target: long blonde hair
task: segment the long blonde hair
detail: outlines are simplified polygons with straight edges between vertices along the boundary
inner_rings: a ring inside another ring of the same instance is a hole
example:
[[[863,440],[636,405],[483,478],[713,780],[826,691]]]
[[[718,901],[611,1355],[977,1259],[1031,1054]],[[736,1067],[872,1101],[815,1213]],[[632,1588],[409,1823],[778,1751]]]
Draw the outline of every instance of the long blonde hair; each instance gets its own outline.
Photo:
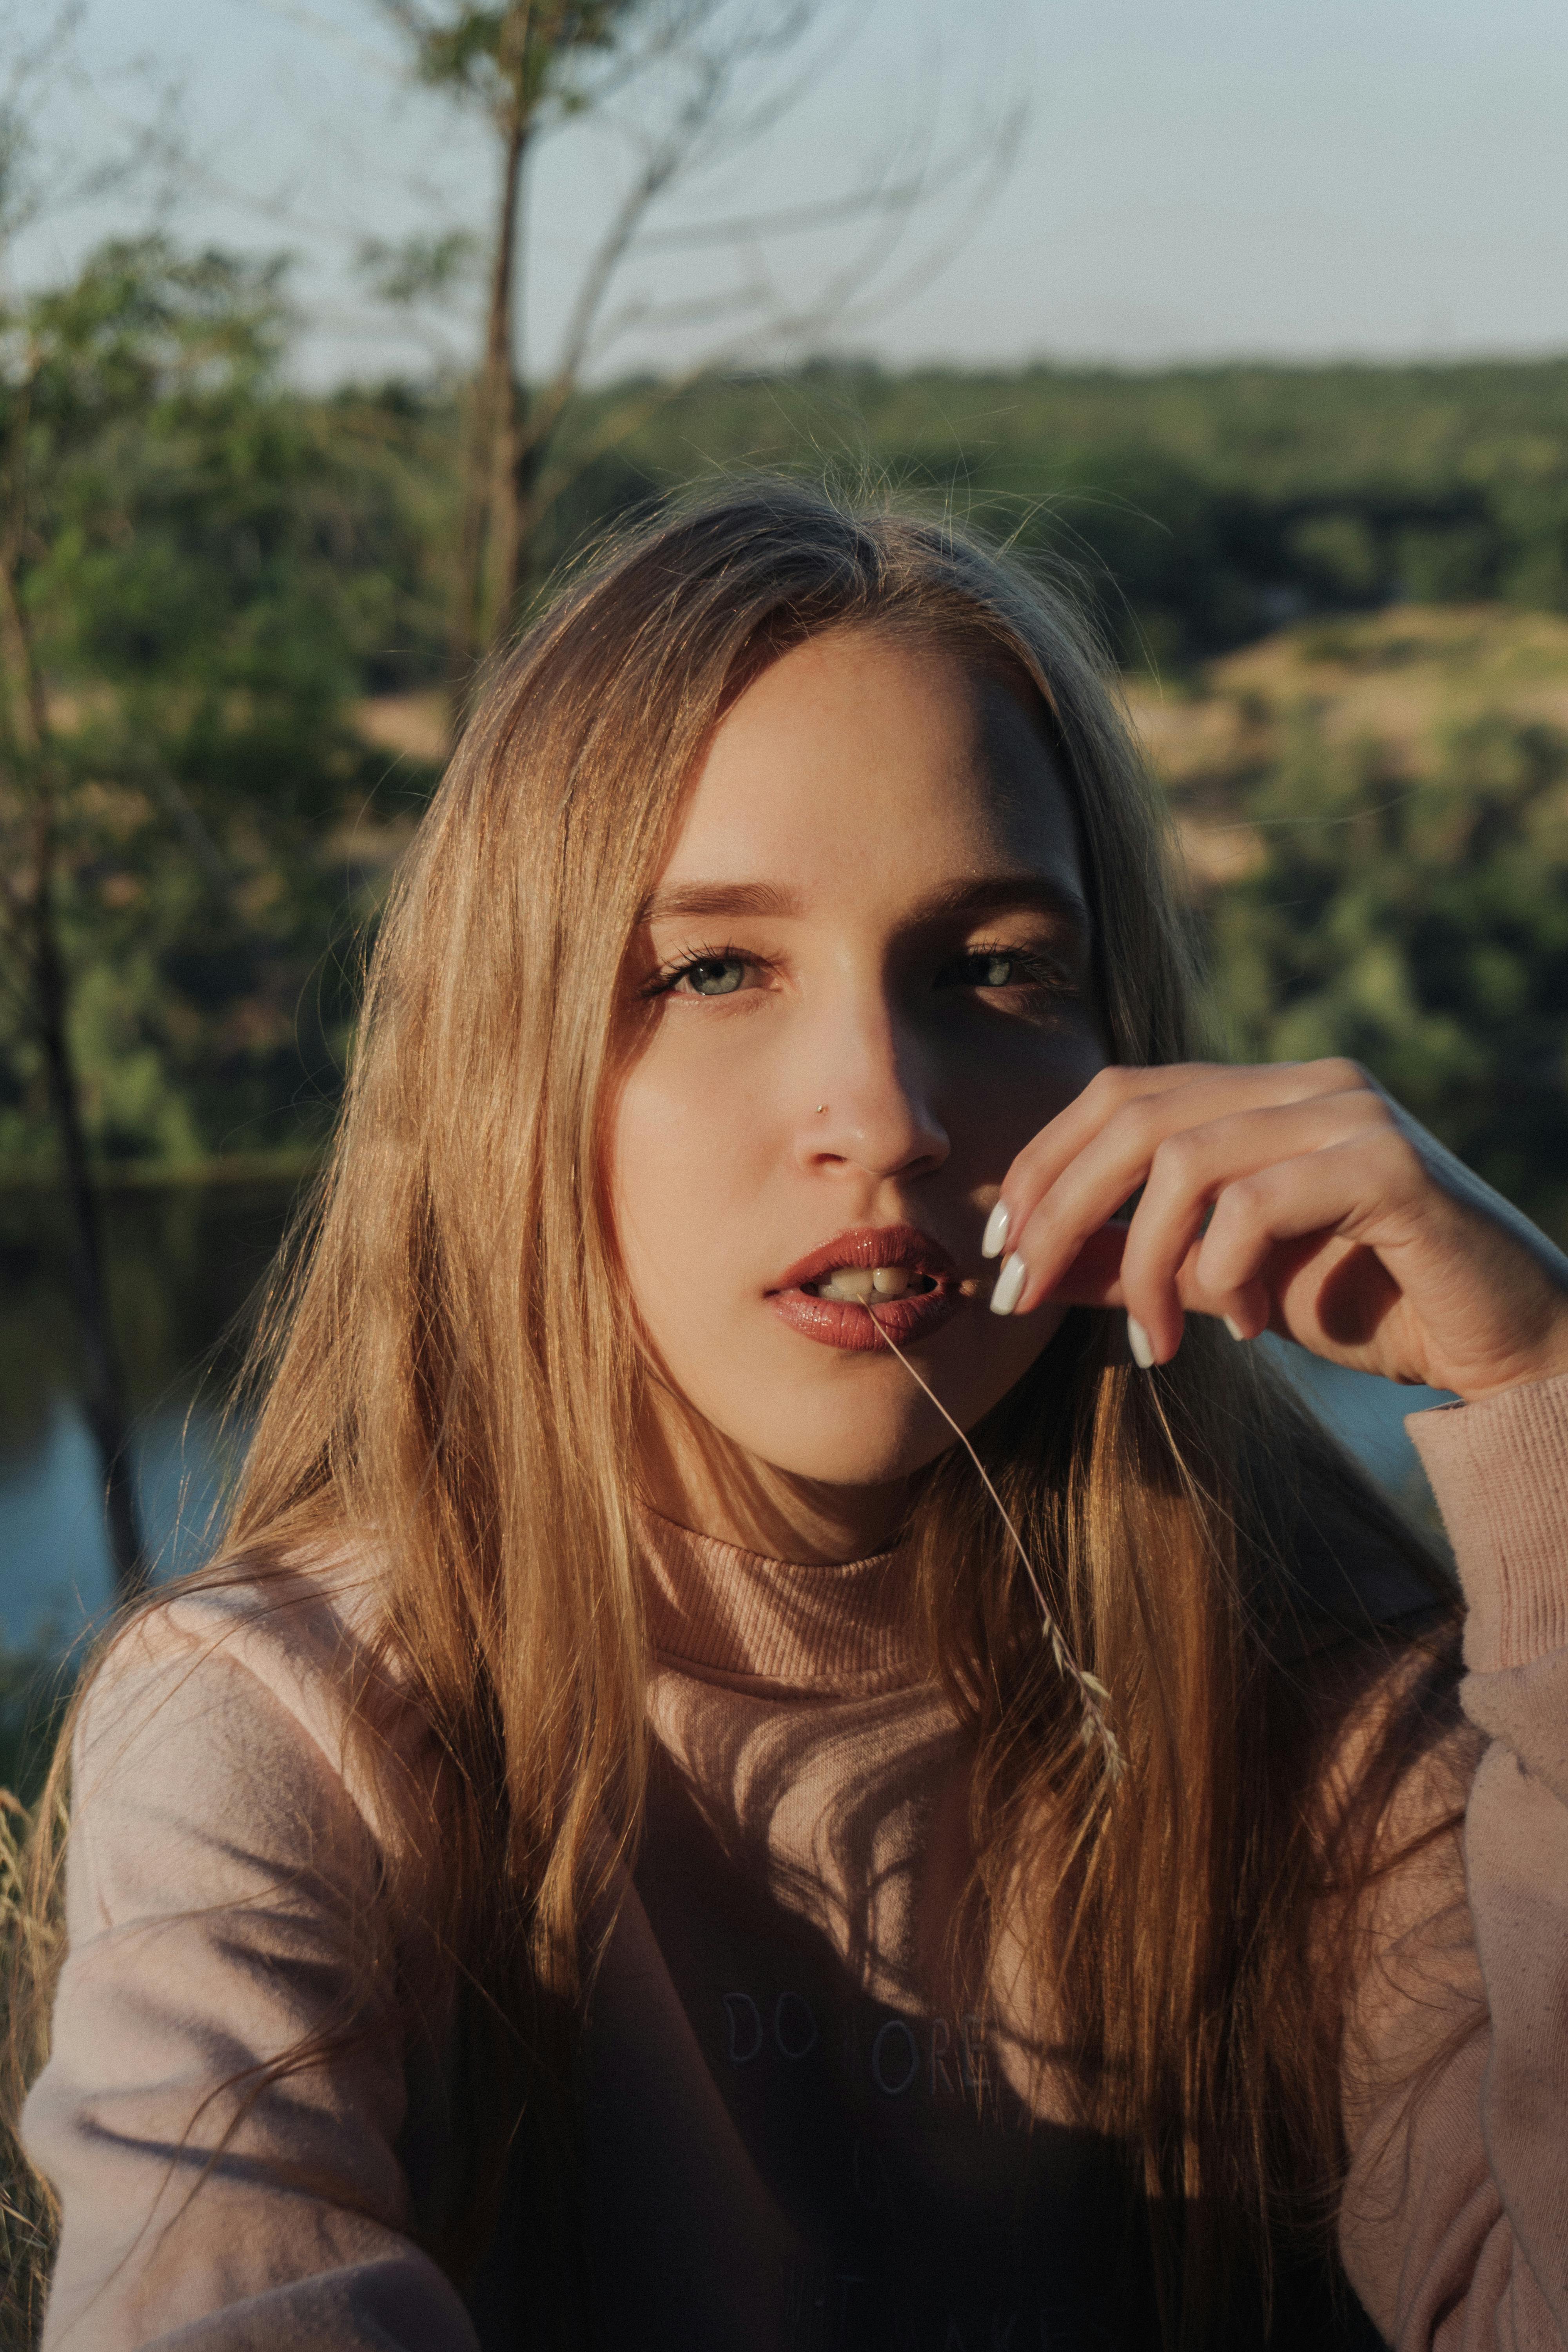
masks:
[[[230,1560],[296,1559],[320,1538],[371,1544],[386,1574],[384,1643],[416,1691],[449,1769],[440,1906],[455,1962],[521,2053],[521,2097],[547,2078],[545,2019],[576,2015],[644,1800],[646,1651],[634,1519],[638,1352],[600,1177],[602,1114],[623,958],[699,753],[724,709],[781,650],[828,627],[909,631],[1006,670],[1034,699],[1075,812],[1095,935],[1095,992],[1113,1058],[1142,1065],[1187,1057],[1197,1037],[1194,966],[1162,812],[1091,640],[1067,601],[945,524],[768,481],[676,509],[586,565],[491,678],[406,862],[379,932],[338,1138],[262,1349],[263,1402],[224,1549]],[[1304,1828],[1310,1769],[1296,1675],[1279,1664],[1302,1523],[1424,1565],[1416,1541],[1232,1343],[1194,1324],[1176,1360],[1151,1378],[1129,1370],[1103,1319],[1079,1315],[973,1436],[1032,1550],[1077,1658],[1110,1686],[1128,1772],[1113,1792],[1084,1748],[1016,1557],[957,1448],[922,1480],[910,1529],[937,1665],[976,1736],[974,1914],[990,1933],[1005,1910],[1056,1991],[1089,2122],[1125,2142],[1163,2235],[1170,2331],[1196,2340],[1226,2248],[1263,2245],[1292,2189],[1331,2184],[1335,2163],[1332,1994],[1305,1977],[1305,1917],[1325,1883],[1325,1840]]]

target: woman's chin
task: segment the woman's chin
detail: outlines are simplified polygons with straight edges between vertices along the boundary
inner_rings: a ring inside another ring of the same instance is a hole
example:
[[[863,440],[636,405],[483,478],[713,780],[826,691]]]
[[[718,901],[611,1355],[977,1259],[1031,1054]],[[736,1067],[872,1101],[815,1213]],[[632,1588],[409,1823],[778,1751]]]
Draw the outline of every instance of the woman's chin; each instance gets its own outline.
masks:
[[[884,1488],[904,1481],[927,1465],[954,1442],[952,1431],[931,1411],[914,1426],[907,1420],[883,1429],[779,1431],[752,1433],[757,1441],[744,1448],[777,1473],[817,1486],[849,1490]]]

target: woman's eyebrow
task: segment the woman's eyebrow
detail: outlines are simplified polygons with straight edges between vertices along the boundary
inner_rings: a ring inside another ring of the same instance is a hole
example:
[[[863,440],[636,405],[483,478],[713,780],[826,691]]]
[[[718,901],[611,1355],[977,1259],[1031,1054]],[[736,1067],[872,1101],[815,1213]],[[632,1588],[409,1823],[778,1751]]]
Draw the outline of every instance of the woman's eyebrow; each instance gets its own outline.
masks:
[[[768,883],[695,882],[655,891],[640,907],[638,924],[670,919],[699,919],[731,915],[785,917],[799,913],[799,901],[795,893]]]
[[[1085,946],[1093,929],[1087,901],[1069,884],[1038,871],[1004,873],[952,885],[936,892],[921,902],[914,916],[917,922],[1025,908],[1054,916]]]

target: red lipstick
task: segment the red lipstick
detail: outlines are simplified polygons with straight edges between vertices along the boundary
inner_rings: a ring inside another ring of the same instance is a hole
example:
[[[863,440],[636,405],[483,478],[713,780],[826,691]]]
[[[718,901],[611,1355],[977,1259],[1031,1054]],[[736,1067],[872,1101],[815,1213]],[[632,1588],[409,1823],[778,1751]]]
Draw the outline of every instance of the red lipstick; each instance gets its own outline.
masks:
[[[823,1345],[856,1351],[881,1349],[879,1326],[900,1347],[934,1332],[948,1321],[962,1303],[957,1264],[942,1244],[911,1224],[862,1226],[845,1231],[791,1265],[766,1294],[774,1309],[790,1327]],[[814,1286],[841,1268],[871,1269],[900,1267],[918,1286],[897,1297],[876,1297],[865,1304],[819,1296]]]

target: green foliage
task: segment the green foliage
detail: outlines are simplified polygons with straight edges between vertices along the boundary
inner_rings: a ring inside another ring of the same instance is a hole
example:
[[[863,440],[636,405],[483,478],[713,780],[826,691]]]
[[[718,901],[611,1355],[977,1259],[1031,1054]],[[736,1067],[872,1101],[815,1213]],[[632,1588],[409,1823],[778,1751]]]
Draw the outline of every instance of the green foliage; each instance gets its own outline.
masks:
[[[5,397],[26,407],[25,457],[31,490],[26,594],[45,666],[55,683],[113,688],[115,716],[175,751],[284,725],[301,741],[332,715],[354,680],[353,647],[334,572],[334,528],[343,510],[342,467],[310,412],[276,390],[274,376],[289,327],[276,266],[258,267],[215,255],[184,260],[158,239],[106,247],[70,287],[40,301],[14,325],[17,362]],[[312,784],[274,761],[269,791],[308,806]]]
[[[469,230],[453,230],[433,237],[418,234],[394,244],[375,237],[362,241],[357,257],[360,271],[372,293],[383,302],[405,306],[447,292],[475,271],[479,257],[479,241]]]
[[[5,325],[0,425],[18,519],[14,574],[48,708],[47,742],[29,750],[14,662],[0,808],[11,856],[24,860],[31,813],[47,792],[57,857],[53,898],[75,982],[72,1022],[92,1140],[101,1157],[182,1164],[225,1148],[307,1150],[331,1118],[353,994],[331,957],[333,933],[368,909],[363,880],[322,857],[322,840],[373,793],[384,769],[349,726],[350,700],[407,603],[384,576],[414,570],[408,524],[384,482],[375,414],[302,403],[276,381],[289,327],[278,270],[208,255],[190,259],[151,239],[105,247],[71,284],[16,310]],[[41,1059],[20,983],[0,1007],[0,1156],[15,1162],[48,1152]]]
[[[516,106],[526,121],[548,96],[570,109],[574,94],[564,78],[583,53],[608,49],[626,20],[648,13],[647,0],[534,0],[527,7],[513,0],[491,6],[471,5],[471,0],[383,0],[384,10],[407,39],[417,78],[429,86],[477,100],[502,113]]]
[[[1310,717],[1301,718],[1280,764],[1263,774],[1240,804],[1265,845],[1258,869],[1215,897],[1210,914],[1217,994],[1237,1053],[1250,1058],[1300,1058],[1345,1053],[1360,1060],[1470,1166],[1557,1235],[1568,1240],[1568,737],[1547,726],[1483,717],[1457,734],[1430,778],[1394,772],[1366,748],[1331,749]]]
[[[565,428],[581,451],[603,438],[616,414],[646,415],[574,488],[555,521],[556,549],[650,491],[709,470],[792,463],[923,488],[955,511],[1078,571],[1126,660],[1185,667],[1308,612],[1371,609],[1397,598],[1447,601],[1494,597],[1523,606],[1568,611],[1568,360],[1436,367],[1228,367],[1140,373],[1037,366],[1003,373],[923,369],[895,376],[868,364],[819,362],[788,377],[707,381],[650,404],[647,386],[612,387],[582,399]]]

